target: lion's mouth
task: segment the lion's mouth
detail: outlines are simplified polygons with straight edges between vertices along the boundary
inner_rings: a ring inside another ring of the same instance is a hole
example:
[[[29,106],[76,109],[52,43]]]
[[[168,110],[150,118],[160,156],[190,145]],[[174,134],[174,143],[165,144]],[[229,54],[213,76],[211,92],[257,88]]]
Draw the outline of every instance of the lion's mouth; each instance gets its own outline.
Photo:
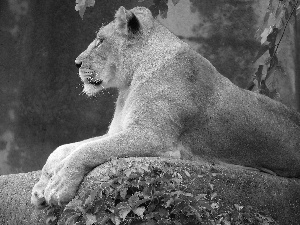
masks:
[[[87,80],[90,84],[97,86],[101,85],[103,81],[101,80],[90,77],[88,77]]]

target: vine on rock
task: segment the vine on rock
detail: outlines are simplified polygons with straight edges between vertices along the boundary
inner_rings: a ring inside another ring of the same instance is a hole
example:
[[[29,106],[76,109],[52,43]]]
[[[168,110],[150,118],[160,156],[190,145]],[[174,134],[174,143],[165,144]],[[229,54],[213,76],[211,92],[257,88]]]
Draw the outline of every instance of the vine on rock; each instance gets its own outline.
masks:
[[[267,96],[274,99],[279,98],[279,94],[275,87],[272,91],[267,84],[269,80],[274,74],[276,70],[282,73],[284,73],[283,69],[280,64],[277,55],[278,48],[282,40],[284,34],[289,23],[292,21],[296,14],[296,11],[300,11],[300,6],[299,8],[300,0],[269,0],[269,3],[267,11],[264,17],[263,23],[256,33],[256,38],[260,39],[261,47],[258,52],[253,62],[255,62],[260,58],[268,51],[269,57],[265,60],[264,65],[259,65],[258,69],[253,78],[253,83],[252,81],[248,89],[249,90],[253,90],[255,86],[256,86],[259,93]],[[267,73],[263,75],[263,68],[267,66]]]
[[[244,207],[236,204],[229,210],[224,208],[212,182],[213,178],[219,174],[213,172],[203,175],[191,175],[192,171],[184,170],[181,172],[176,171],[166,163],[165,167],[158,167],[147,165],[141,165],[133,167],[128,167],[128,163],[124,160],[115,160],[115,165],[109,170],[108,175],[103,181],[96,185],[96,188],[88,193],[81,199],[73,200],[63,211],[58,222],[58,211],[48,208],[47,224],[52,225],[56,224],[61,225],[91,225],[95,224],[110,225],[153,225],[157,224],[168,225],[195,225],[208,224],[212,225],[257,224],[270,225],[277,224],[271,217],[265,216],[257,212],[250,206]],[[193,184],[198,178],[206,187],[205,192],[198,194],[192,194]]]

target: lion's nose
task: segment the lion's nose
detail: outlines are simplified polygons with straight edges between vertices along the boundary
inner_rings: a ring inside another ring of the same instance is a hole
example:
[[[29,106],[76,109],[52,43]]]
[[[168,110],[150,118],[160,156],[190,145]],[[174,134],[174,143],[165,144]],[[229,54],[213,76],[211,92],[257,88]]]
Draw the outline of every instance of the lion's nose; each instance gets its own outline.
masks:
[[[75,64],[78,69],[81,67],[82,63],[82,62],[79,61],[75,61]]]

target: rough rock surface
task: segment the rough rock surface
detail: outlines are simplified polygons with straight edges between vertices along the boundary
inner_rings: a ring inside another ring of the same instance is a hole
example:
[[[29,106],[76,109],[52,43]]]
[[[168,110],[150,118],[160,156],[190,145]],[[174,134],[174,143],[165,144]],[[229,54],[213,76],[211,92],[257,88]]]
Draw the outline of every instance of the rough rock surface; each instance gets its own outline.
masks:
[[[192,177],[182,176],[186,179],[191,179],[190,184],[197,195],[206,188],[203,186],[208,184],[206,178],[208,174],[214,174],[210,179],[210,183],[214,185],[214,189],[217,193],[217,198],[220,203],[221,207],[231,207],[235,204],[246,206],[251,205],[255,210],[264,211],[281,225],[287,225],[300,224],[300,179],[290,179],[278,177],[263,173],[247,168],[236,166],[223,165],[223,166],[212,165],[208,163],[154,158],[130,158],[125,160],[130,167],[138,166],[142,163],[159,167],[167,166],[173,168],[177,171],[181,171],[184,175],[186,170]],[[21,225],[38,224],[45,224],[45,211],[36,211],[30,203],[31,188],[39,178],[40,172],[31,172],[33,173],[0,176],[0,225],[9,225],[16,224]],[[85,193],[96,185],[94,181],[98,181],[105,177],[107,172],[111,168],[119,164],[109,162],[98,167],[91,172],[84,180],[79,190],[76,198],[80,198]],[[199,177],[196,179],[192,178]]]
[[[38,180],[40,176],[40,171],[36,171],[36,172],[7,175],[0,176],[0,224],[3,225],[45,225],[45,212],[41,211],[36,211],[33,206],[30,202],[31,192],[32,187]]]

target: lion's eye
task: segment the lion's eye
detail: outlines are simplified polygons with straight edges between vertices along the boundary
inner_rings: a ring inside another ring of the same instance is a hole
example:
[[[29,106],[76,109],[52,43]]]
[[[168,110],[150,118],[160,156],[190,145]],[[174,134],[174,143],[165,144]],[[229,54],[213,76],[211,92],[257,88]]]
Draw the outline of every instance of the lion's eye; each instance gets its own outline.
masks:
[[[100,38],[100,37],[96,39],[96,45],[94,46],[98,47],[101,43],[102,44],[104,40],[104,38]]]

